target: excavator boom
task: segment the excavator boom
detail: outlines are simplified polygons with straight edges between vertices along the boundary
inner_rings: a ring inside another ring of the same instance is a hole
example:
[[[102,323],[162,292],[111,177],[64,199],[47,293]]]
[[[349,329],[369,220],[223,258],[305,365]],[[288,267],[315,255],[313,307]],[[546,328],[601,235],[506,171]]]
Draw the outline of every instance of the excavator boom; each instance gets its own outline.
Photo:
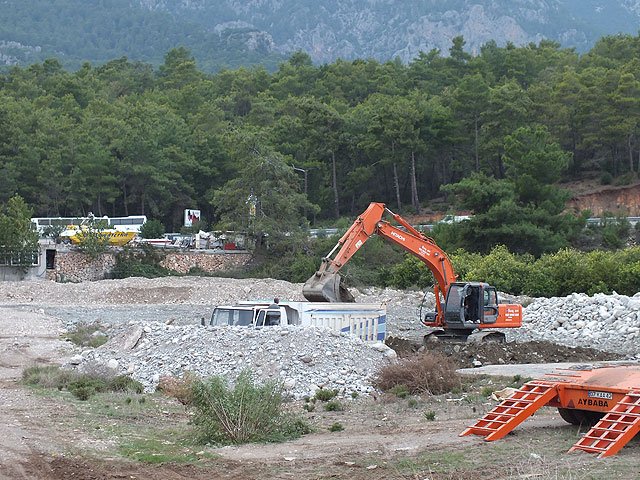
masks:
[[[302,293],[308,300],[318,302],[353,302],[354,298],[344,286],[339,273],[342,268],[372,235],[377,235],[402,248],[421,260],[433,274],[436,311],[420,320],[427,327],[444,328],[444,333],[456,338],[467,338],[475,329],[498,328],[513,328],[521,325],[522,309],[521,305],[498,305],[497,295],[494,287],[482,282],[456,282],[457,276],[447,255],[433,240],[416,229],[400,216],[387,209],[384,204],[373,202],[356,220],[324,259],[318,271],[304,284]],[[382,217],[389,215],[397,225],[393,225]]]
[[[401,217],[387,209],[384,204],[373,202],[356,220],[340,239],[336,245],[323,261],[320,269],[303,285],[303,294],[309,301],[343,302],[354,301],[353,297],[343,285],[338,272],[372,235],[378,235],[390,242],[400,246],[409,252],[421,259],[434,275],[437,292],[445,293],[449,284],[457,279],[451,263],[446,254],[436,245],[434,241],[417,230]],[[383,219],[385,213],[392,217],[402,228],[394,226]]]

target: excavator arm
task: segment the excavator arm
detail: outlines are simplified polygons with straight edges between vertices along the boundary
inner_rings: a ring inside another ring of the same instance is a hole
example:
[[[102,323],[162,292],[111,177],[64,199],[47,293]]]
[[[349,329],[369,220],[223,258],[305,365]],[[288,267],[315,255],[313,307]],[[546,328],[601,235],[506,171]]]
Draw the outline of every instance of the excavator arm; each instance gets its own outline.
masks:
[[[430,238],[418,231],[401,217],[386,208],[384,204],[374,202],[361,214],[324,259],[320,268],[305,284],[303,288],[303,294],[309,301],[327,301],[332,302],[353,301],[351,294],[342,286],[339,271],[372,235],[378,235],[391,243],[398,245],[424,262],[434,276],[436,299],[440,298],[440,294],[446,295],[449,284],[455,282],[457,277],[449,259],[443,250]],[[383,219],[386,213],[403,228],[395,226]],[[442,318],[441,303],[436,301],[438,317]]]

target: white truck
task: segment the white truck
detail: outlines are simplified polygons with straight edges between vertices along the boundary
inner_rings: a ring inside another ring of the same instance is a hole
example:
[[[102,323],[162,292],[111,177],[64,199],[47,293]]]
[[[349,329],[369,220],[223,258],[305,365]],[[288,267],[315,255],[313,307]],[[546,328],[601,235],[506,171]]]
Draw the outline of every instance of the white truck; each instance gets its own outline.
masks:
[[[280,301],[278,310],[272,310],[268,308],[271,302],[265,301],[244,301],[232,306],[219,306],[214,309],[209,325],[227,325],[260,327],[276,324],[327,327],[333,330],[351,334],[369,342],[384,342],[386,334],[386,306],[375,304],[308,302],[294,302]]]

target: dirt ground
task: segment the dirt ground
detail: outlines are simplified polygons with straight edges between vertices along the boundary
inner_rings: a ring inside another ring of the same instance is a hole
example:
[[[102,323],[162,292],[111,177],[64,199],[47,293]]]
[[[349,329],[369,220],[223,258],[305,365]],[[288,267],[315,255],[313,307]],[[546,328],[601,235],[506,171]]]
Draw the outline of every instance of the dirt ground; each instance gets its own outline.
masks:
[[[640,443],[637,438],[617,456],[599,461],[590,455],[565,453],[581,434],[580,428],[563,423],[555,410],[545,408],[502,441],[487,444],[477,437],[458,437],[461,431],[493,406],[493,402],[477,392],[481,389],[501,388],[509,379],[483,379],[469,392],[445,396],[408,399],[385,395],[345,402],[345,411],[329,412],[319,409],[303,415],[315,428],[315,432],[287,443],[216,448],[198,445],[186,448],[196,459],[186,463],[169,462],[156,464],[135,459],[138,452],[123,455],[123,444],[142,437],[151,428],[190,429],[189,416],[178,403],[155,395],[148,401],[154,408],[125,415],[117,413],[118,406],[75,401],[56,393],[44,393],[20,385],[22,369],[37,364],[58,364],[76,351],[60,339],[62,321],[37,309],[13,308],[5,303],[0,311],[0,479],[156,479],[351,479],[431,479],[540,479],[639,478],[637,459],[640,452]],[[598,352],[582,349],[568,349],[545,344],[525,344],[521,346],[441,346],[464,367],[474,359],[484,362],[578,361],[603,360]],[[407,343],[395,346],[407,356],[415,346]],[[332,433],[328,428],[337,423],[344,428]]]

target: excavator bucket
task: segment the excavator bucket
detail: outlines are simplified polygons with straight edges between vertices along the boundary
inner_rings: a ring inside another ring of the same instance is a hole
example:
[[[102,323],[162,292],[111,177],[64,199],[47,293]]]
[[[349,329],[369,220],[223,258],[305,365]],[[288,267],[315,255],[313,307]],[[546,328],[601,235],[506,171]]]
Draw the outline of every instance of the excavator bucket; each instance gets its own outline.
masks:
[[[355,302],[355,298],[342,283],[340,275],[336,273],[322,273],[316,272],[304,285],[302,291],[304,297],[308,300],[314,302]]]

